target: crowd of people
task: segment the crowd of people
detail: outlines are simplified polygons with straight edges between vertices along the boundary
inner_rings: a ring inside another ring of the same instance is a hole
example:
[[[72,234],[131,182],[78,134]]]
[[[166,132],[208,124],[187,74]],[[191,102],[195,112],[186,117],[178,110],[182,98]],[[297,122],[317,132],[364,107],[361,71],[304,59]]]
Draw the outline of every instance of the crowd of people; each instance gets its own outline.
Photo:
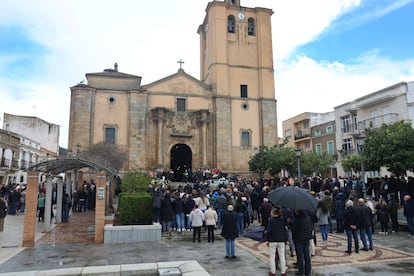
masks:
[[[411,237],[412,237],[412,219],[414,211],[412,196],[414,185],[409,184],[412,179],[382,177],[370,180],[367,191],[368,196],[365,197],[358,178],[316,178],[299,179],[285,179],[257,181],[253,179],[231,181],[227,184],[207,185],[203,182],[189,183],[175,188],[168,184],[150,186],[148,191],[153,197],[153,211],[154,221],[161,223],[163,232],[179,231],[193,231],[193,242],[201,242],[203,229],[207,234],[208,242],[214,242],[214,229],[221,229],[221,235],[226,239],[226,258],[235,258],[234,240],[241,235],[250,224],[256,221],[265,229],[264,238],[269,244],[270,268],[269,276],[276,275],[275,255],[279,262],[282,275],[286,273],[286,256],[288,251],[292,257],[296,256],[296,264],[299,275],[310,275],[311,267],[311,257],[315,255],[316,237],[314,225],[318,226],[322,243],[327,243],[330,233],[345,233],[348,241],[347,253],[374,250],[373,237],[376,224],[381,224],[379,234],[386,235],[391,232],[397,232],[401,229],[398,224],[397,211],[402,205]],[[289,185],[308,190],[318,201],[316,211],[311,214],[305,210],[291,210],[282,206],[274,206],[268,198],[270,193],[276,188]],[[335,219],[336,227],[332,224]],[[358,248],[361,240],[362,247]],[[289,251],[285,248],[289,245]]]

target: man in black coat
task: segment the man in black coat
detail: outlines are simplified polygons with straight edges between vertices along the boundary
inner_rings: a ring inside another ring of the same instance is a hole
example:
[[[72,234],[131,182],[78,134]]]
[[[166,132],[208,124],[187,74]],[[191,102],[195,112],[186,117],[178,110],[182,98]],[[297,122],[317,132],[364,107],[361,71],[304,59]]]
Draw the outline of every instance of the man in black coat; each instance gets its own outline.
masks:
[[[345,204],[344,219],[344,226],[346,233],[347,237],[347,241],[348,247],[346,253],[351,254],[352,250],[352,239],[354,239],[355,248],[355,252],[359,254],[359,243],[357,231],[358,231],[359,219],[359,213],[353,206],[353,201],[351,200],[347,200]]]
[[[368,237],[369,243],[369,250],[373,250],[373,244],[372,229],[371,210],[367,205],[366,207],[365,202],[363,198],[359,198],[358,201],[358,205],[357,209],[359,213],[359,221],[360,235],[363,245],[363,249],[361,250],[368,251],[368,246],[367,242],[366,237]]]
[[[294,210],[295,216],[292,225],[292,234],[296,252],[297,258],[297,265],[298,271],[297,275],[311,275],[311,261],[309,247],[309,240],[313,239],[312,231],[313,227],[310,218],[305,214],[303,210]]]
[[[226,246],[226,258],[236,258],[235,253],[235,240],[238,236],[239,235],[237,222],[238,222],[238,218],[237,214],[233,212],[233,206],[228,204],[227,208],[227,212],[224,213],[222,217],[222,221],[223,225],[221,235],[224,237]]]
[[[269,248],[269,253],[270,269],[269,276],[276,276],[276,271],[275,256],[277,250],[279,259],[280,264],[281,276],[286,276],[286,261],[285,254],[287,235],[287,226],[281,212],[280,208],[273,208],[271,214],[271,218],[269,221],[267,231],[267,244]]]

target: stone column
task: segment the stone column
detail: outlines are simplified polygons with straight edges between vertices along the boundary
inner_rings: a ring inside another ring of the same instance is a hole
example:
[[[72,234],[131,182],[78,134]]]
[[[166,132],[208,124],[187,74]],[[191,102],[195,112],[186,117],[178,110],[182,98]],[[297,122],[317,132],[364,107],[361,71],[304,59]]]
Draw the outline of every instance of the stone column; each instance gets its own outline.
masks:
[[[207,166],[207,133],[208,115],[208,111],[206,110],[200,112],[199,123],[201,129],[201,133],[202,149],[202,164],[203,166]]]
[[[72,199],[72,188],[73,190],[71,179],[71,175],[70,173],[66,173],[66,178],[65,176],[66,184],[66,192],[69,196],[70,199]]]
[[[62,210],[63,192],[63,180],[60,176],[57,181],[57,206],[56,211],[57,209],[56,216],[56,223],[61,223],[62,221]]]
[[[50,176],[47,177],[46,186],[45,205],[44,223],[44,227],[43,232],[50,232],[51,230],[51,221],[52,201],[52,192],[53,186],[52,177]]]
[[[152,110],[153,120],[156,126],[156,137],[155,146],[156,156],[156,160],[158,167],[165,165],[164,160],[164,154],[163,156],[164,150],[163,144],[164,128],[164,123],[166,122],[167,116],[167,111],[163,109],[159,108]]]
[[[22,247],[33,247],[35,242],[36,224],[37,201],[38,197],[38,182],[39,172],[29,171],[27,177],[26,200],[26,207],[24,215],[23,238]]]
[[[104,241],[104,236],[105,214],[105,201],[106,190],[105,192],[106,186],[106,177],[104,172],[102,172],[95,178],[97,178],[96,183],[96,197],[95,220],[95,243],[103,243]],[[103,198],[100,197],[100,195],[103,195]]]
[[[157,129],[157,163],[160,164],[164,164],[163,159],[163,142],[162,144],[163,136],[163,122],[161,118],[159,118],[157,122],[158,122]]]

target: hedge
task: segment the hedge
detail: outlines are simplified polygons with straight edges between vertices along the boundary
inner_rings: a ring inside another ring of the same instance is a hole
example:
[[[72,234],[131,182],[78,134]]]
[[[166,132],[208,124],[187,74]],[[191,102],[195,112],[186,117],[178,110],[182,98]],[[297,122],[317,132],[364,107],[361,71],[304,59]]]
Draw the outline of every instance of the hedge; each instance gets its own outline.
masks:
[[[119,203],[118,207],[119,215],[119,220],[122,225],[135,225],[152,224],[153,219],[152,210],[152,199],[150,194],[146,193],[121,193],[119,197]]]

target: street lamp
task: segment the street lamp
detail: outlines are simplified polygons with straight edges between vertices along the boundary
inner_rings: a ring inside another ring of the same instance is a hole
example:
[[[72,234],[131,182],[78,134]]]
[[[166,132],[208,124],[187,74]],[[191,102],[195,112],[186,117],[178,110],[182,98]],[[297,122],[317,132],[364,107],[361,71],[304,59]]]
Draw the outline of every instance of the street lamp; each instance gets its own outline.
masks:
[[[299,149],[295,149],[295,153],[297,158],[298,174],[298,179],[300,183],[301,181],[301,159],[302,149],[298,148]]]
[[[78,142],[76,145],[76,153],[79,154],[81,149],[81,144]]]
[[[366,199],[367,193],[366,188],[365,173],[364,154],[364,142],[365,136],[361,135],[360,134],[357,138],[356,136],[357,144],[357,149],[361,159],[361,172],[362,184],[362,188],[363,198]]]

